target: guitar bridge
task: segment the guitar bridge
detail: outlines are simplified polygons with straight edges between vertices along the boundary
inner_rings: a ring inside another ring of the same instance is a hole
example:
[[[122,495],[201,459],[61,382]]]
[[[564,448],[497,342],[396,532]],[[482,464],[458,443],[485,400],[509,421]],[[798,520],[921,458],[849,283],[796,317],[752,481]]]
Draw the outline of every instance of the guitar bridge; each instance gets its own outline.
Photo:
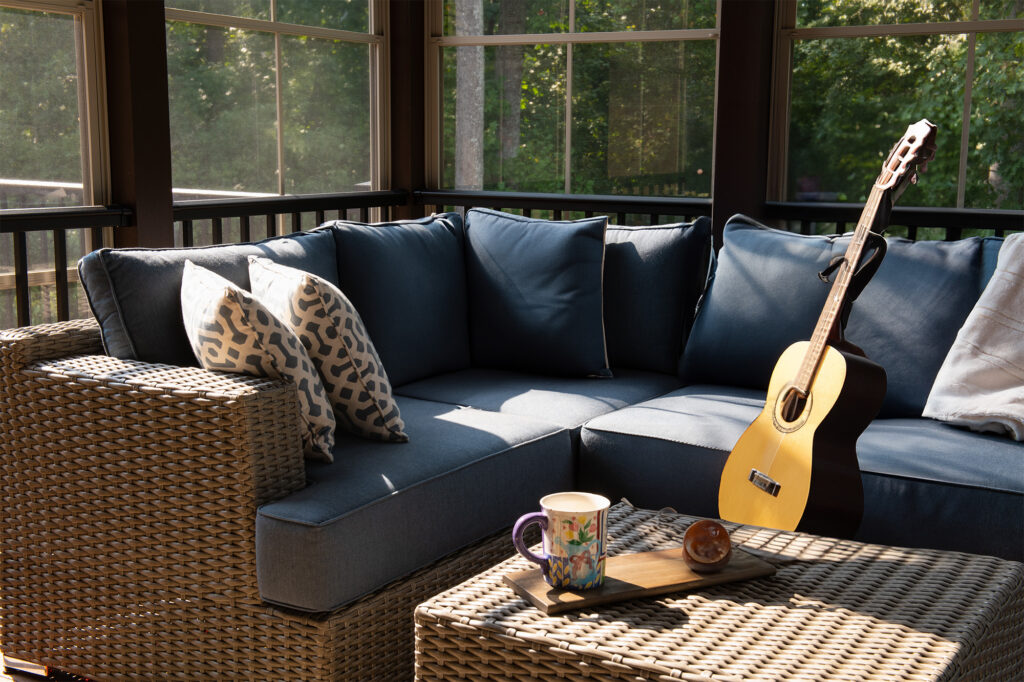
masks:
[[[748,480],[761,490],[777,498],[781,487],[779,483],[767,475],[755,469],[751,469]]]

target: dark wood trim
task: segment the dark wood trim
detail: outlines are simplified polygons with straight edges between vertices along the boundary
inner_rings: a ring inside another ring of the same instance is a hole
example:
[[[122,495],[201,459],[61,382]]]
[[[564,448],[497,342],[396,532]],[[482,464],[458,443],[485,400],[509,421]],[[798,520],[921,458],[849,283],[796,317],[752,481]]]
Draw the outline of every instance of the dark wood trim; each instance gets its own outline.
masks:
[[[387,118],[390,128],[390,188],[415,188],[425,186],[425,118],[424,79],[425,23],[424,19],[425,3],[402,0],[389,0],[389,15],[390,111]],[[413,203],[410,196],[407,204],[394,206],[392,217],[396,219],[414,218],[423,215],[422,208]]]
[[[469,206],[514,209],[542,209],[555,210],[560,214],[554,219],[561,219],[561,213],[570,212],[630,214],[689,216],[709,215],[711,211],[711,199],[635,196],[562,194],[456,190],[419,190],[412,193],[416,203],[429,206]]]
[[[409,201],[409,193],[403,190],[385,190],[383,191],[334,194],[291,195],[254,198],[201,200],[175,202],[173,206],[173,220],[178,221],[260,215],[266,215],[270,221],[274,215],[285,213],[290,214],[332,210],[386,206],[401,206]]]
[[[0,216],[0,233],[28,232],[85,228],[116,227],[126,229],[132,224],[132,210],[127,207],[113,206],[111,207],[67,207],[35,208],[4,210]]]
[[[163,0],[103,0],[104,43],[111,174],[111,201],[131,208],[135,224],[115,232],[114,246],[173,247],[171,163],[164,5]]]
[[[717,246],[726,220],[735,213],[744,213],[756,219],[763,219],[767,177],[770,127],[773,35],[777,0],[720,0],[718,55],[715,107],[715,131],[712,223]]]

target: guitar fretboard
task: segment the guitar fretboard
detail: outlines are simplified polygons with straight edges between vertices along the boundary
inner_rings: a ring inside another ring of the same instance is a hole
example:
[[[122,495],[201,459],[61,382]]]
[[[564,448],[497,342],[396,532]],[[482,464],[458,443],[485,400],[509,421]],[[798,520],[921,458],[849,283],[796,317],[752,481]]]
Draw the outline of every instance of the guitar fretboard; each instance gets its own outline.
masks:
[[[794,383],[794,388],[804,396],[808,394],[821,361],[829,337],[843,306],[844,301],[872,225],[874,221],[885,190],[880,189],[877,182],[873,186],[859,220],[851,242],[844,255],[844,262],[838,269],[826,303],[820,315],[806,353]]]

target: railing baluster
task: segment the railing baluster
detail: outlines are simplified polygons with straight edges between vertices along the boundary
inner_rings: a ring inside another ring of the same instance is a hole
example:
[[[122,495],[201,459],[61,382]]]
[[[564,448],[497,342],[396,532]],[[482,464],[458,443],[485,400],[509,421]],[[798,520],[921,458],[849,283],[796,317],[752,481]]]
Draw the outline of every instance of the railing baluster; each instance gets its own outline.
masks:
[[[67,263],[66,232],[62,229],[54,229],[53,234],[54,258],[54,268],[56,292],[57,317],[59,321],[65,321],[69,319],[69,295],[68,286]]]
[[[223,244],[223,220],[219,217],[214,217],[211,222],[212,228],[211,230],[212,234],[212,244]]]
[[[325,210],[315,210],[315,218],[316,226],[322,225],[325,221]]]
[[[962,228],[956,227],[947,227],[946,232],[945,241],[953,241],[958,240],[962,238]]]
[[[103,247],[103,228],[99,227],[89,228],[89,250],[94,251]]]
[[[13,239],[15,278],[16,304],[18,326],[26,326],[30,324],[30,309],[28,275],[27,232],[14,232]]]
[[[291,232],[294,233],[301,231],[301,212],[291,212]]]
[[[369,211],[368,207],[363,206],[359,208],[359,222],[365,223],[369,223]]]
[[[266,223],[266,237],[268,238],[276,236],[277,232],[276,227],[276,215],[268,213],[265,217]]]
[[[182,220],[182,247],[189,247],[193,246],[193,224],[192,220]]]
[[[659,216],[656,214],[653,213],[649,214],[649,224],[651,225],[655,225],[659,224]]]
[[[916,241],[917,239],[917,229],[918,229],[916,225],[907,225],[907,235],[909,240]]]
[[[247,242],[251,241],[250,224],[250,215],[244,215],[240,217],[239,229],[240,227],[240,242]]]
[[[626,218],[626,212],[618,212],[616,219],[618,225],[623,226],[627,225]]]

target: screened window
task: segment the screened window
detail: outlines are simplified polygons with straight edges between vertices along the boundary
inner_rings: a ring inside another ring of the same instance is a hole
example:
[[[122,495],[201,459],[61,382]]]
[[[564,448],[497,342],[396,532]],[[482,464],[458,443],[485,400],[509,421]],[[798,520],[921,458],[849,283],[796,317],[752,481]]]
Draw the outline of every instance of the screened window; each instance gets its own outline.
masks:
[[[694,197],[710,197],[717,25],[715,0],[445,0],[442,20],[430,42],[439,56],[438,148],[434,152],[436,181],[447,188],[572,193],[666,195]]]
[[[381,185],[380,83],[383,35],[370,0],[168,0],[166,13],[172,172],[175,200],[213,197],[344,192],[375,189]]]
[[[44,4],[13,0],[0,2],[0,210],[64,207],[105,204],[107,199],[104,109],[98,25],[93,2],[86,0],[50,0]],[[58,301],[55,273],[63,268],[68,283],[66,312],[71,318],[89,315],[88,304],[75,270],[76,261],[90,249],[85,229],[61,231],[40,230],[24,234],[24,269],[27,273],[28,308],[32,322],[57,321],[61,307]],[[15,266],[17,235],[4,234],[0,240],[0,329],[18,326]]]
[[[1016,0],[942,0],[932,3],[904,0],[819,0],[798,2],[782,28],[784,56],[791,57],[790,68],[782,75],[783,85],[776,95],[789,95],[788,125],[777,133],[785,137],[787,167],[779,170],[780,185],[775,188],[776,198],[809,201],[863,201],[889,149],[911,123],[925,117],[938,126],[936,159],[903,203],[927,206],[1012,209],[1024,209],[1024,137],[1021,133],[1021,114],[1024,109],[1024,4]]]

